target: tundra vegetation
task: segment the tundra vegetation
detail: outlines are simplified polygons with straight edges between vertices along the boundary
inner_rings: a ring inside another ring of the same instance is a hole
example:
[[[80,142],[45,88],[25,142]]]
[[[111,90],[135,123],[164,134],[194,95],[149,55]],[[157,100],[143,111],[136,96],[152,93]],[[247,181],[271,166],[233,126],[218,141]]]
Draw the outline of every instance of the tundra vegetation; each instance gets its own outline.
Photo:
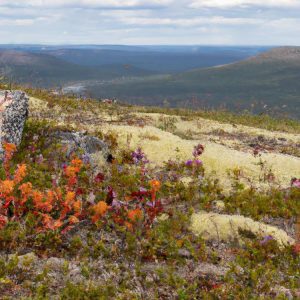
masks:
[[[300,175],[299,144],[300,124],[296,121],[273,119],[267,116],[234,115],[226,112],[174,110],[99,103],[91,99],[83,101],[68,97],[51,95],[48,91],[27,89],[27,93],[31,96],[29,117],[25,125],[22,141],[18,149],[14,144],[3,143],[5,152],[0,169],[0,299],[271,299],[300,298],[300,255],[299,234],[296,223],[300,212]],[[109,155],[101,153],[89,155],[79,148],[72,151],[58,139],[56,132],[85,131],[86,135],[96,136],[108,145]],[[218,168],[209,152],[218,151]],[[232,169],[226,159],[226,150],[231,157]],[[239,161],[240,167],[234,165],[234,153]],[[277,160],[273,167],[268,164],[273,158]]]

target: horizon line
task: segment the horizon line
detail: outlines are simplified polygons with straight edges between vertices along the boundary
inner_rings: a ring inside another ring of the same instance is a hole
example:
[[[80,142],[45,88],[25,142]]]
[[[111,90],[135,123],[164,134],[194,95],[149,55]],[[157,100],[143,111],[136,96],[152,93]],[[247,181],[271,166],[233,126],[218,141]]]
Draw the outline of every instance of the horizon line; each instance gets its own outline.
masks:
[[[110,43],[106,44],[106,43],[102,44],[84,43],[65,43],[67,44],[61,43],[7,43],[0,43],[0,46],[116,46],[139,47],[153,47],[157,46],[174,47],[193,47],[197,46],[210,47],[300,47],[300,45],[280,44],[114,44]]]

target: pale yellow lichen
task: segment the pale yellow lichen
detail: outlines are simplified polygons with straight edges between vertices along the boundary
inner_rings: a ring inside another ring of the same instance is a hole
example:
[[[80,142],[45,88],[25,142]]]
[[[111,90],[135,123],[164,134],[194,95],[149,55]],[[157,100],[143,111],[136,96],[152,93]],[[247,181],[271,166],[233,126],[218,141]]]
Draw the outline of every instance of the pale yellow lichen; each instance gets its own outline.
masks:
[[[193,181],[193,178],[191,177],[184,177],[180,179],[180,180],[184,185],[188,187]]]
[[[219,200],[214,200],[212,204],[213,204],[213,208],[219,212],[224,211],[225,209],[225,203],[223,201]]]
[[[278,243],[281,246],[291,245],[295,243],[294,239],[288,236],[286,232],[273,226],[267,225],[263,223],[254,221],[250,218],[245,217],[236,215],[223,215],[215,213],[200,212],[192,215],[191,220],[191,224],[190,228],[193,233],[201,236],[206,240],[222,241],[227,242],[236,241],[241,242],[240,231],[248,231],[252,233],[256,236],[262,238],[266,236],[272,236]]]
[[[256,128],[243,125],[234,125],[226,123],[222,123],[214,120],[205,119],[200,117],[195,117],[187,121],[177,117],[176,120],[177,120],[175,124],[178,131],[181,132],[185,132],[189,130],[196,133],[201,134],[207,134],[213,131],[219,130],[223,130],[225,132],[233,134],[233,133],[237,134],[242,133],[248,134],[254,136],[262,135],[268,138],[277,138],[279,137],[299,143],[300,142],[300,138],[299,134],[286,133],[286,132],[271,131],[264,129]],[[156,125],[158,124],[160,116],[166,117],[170,116],[162,114],[154,113],[140,113],[136,115],[138,116],[151,117]]]
[[[166,132],[154,127],[146,126],[144,128],[121,125],[110,125],[104,124],[101,129],[105,132],[112,130],[118,133],[118,140],[121,147],[127,147],[127,135],[131,134],[130,147],[134,148],[141,147],[147,155],[151,162],[157,165],[161,165],[170,159],[175,160],[186,160],[192,157],[193,147],[199,143],[204,143],[205,147],[205,152],[201,158],[204,162],[204,166],[208,173],[215,172],[222,184],[227,185],[229,184],[227,173],[228,170],[238,168],[242,170],[245,176],[249,177],[253,181],[258,183],[261,172],[259,163],[259,159],[254,157],[251,153],[244,152],[228,148],[228,147],[211,142],[203,142],[203,140],[185,140],[169,132]],[[300,158],[276,153],[264,153],[261,158],[265,163],[266,169],[271,169],[273,172],[277,181],[284,186],[289,186],[292,177],[300,177]],[[149,140],[141,139],[140,136],[148,132],[160,138],[157,140]]]
[[[89,121],[92,117],[91,112],[85,111],[77,113],[76,118],[72,115],[64,113],[62,107],[48,108],[46,102],[35,98],[31,98],[30,106],[37,111],[42,109],[48,112],[50,117],[59,125],[66,125],[71,129],[79,131],[85,130],[92,134],[98,131],[105,133],[112,132],[116,132],[119,145],[118,149],[128,148],[135,149],[141,146],[153,165],[162,166],[164,162],[170,160],[183,161],[191,158],[194,145],[201,143],[205,145],[205,151],[201,159],[203,160],[206,174],[214,173],[224,187],[230,187],[230,181],[228,180],[227,171],[237,168],[241,169],[244,175],[249,178],[255,185],[263,187],[269,184],[263,184],[258,180],[262,174],[259,163],[259,159],[254,157],[252,153],[231,149],[232,140],[225,140],[223,145],[210,140],[207,134],[213,130],[224,130],[230,133],[243,133],[248,134],[254,137],[262,134],[268,138],[281,137],[296,143],[300,143],[300,135],[274,132],[240,125],[234,126],[230,124],[225,124],[215,121],[198,118],[183,121],[180,117],[175,117],[176,121],[174,124],[176,128],[176,133],[182,133],[184,136],[189,130],[196,134],[195,139],[191,140],[184,139],[180,136],[157,128],[162,117],[165,118],[170,117],[163,114],[136,113],[131,118],[137,118],[146,117],[150,120],[145,127],[132,126],[126,125],[116,122],[117,118],[121,118],[126,112],[119,111],[117,115],[112,116],[109,112],[99,109],[95,109],[92,114],[102,122],[93,122]],[[271,169],[275,176],[275,180],[284,187],[288,187],[292,177],[300,177],[300,158],[278,153],[263,153],[261,158],[265,163],[265,169]],[[114,122],[110,122],[113,117]],[[241,142],[236,139],[236,143]]]
[[[165,221],[169,219],[169,215],[164,213],[164,214],[161,215],[157,217],[157,220],[161,222]]]
[[[29,100],[29,104],[30,110],[36,110],[43,109],[47,109],[47,102],[40,99],[34,97],[30,97]]]

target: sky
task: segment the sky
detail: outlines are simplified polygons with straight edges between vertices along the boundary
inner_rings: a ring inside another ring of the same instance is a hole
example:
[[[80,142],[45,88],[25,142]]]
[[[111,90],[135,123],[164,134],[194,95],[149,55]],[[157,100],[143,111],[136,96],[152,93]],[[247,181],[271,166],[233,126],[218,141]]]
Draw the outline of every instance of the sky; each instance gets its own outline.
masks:
[[[23,0],[0,0],[0,44],[89,44],[166,45],[300,45],[300,0]]]

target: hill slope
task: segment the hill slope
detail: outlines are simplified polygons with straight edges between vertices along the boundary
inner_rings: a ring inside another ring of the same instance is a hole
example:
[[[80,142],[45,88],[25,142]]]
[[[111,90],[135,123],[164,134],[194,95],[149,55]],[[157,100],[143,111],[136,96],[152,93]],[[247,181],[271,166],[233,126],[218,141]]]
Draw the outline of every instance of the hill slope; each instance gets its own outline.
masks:
[[[96,79],[97,80],[107,80],[124,76],[141,76],[151,74],[151,72],[142,70],[134,67],[130,67],[122,65],[111,65],[94,68],[70,63],[50,55],[45,54],[11,50],[0,50],[0,74],[11,79],[15,82],[29,84],[35,86],[49,87],[50,86],[63,84],[67,82]]]
[[[243,60],[254,54],[265,50],[265,48],[239,47],[178,47],[175,46],[171,47],[153,47],[122,49],[118,49],[114,48],[110,49],[61,49],[47,50],[46,53],[69,62],[87,66],[100,66],[108,64],[125,64],[134,66],[142,69],[151,70],[159,74],[163,74],[181,72],[196,68],[210,67],[222,64],[230,63]]]
[[[170,116],[163,109],[153,113],[149,108],[118,106],[106,106],[102,103],[86,102],[80,101],[77,105],[78,109],[68,113],[70,121],[67,127],[92,133],[100,130],[108,134],[114,132],[120,148],[126,148],[130,135],[130,145],[134,148],[142,147],[150,160],[155,164],[162,165],[165,161],[174,160],[179,156],[184,160],[188,159],[194,146],[200,143],[206,145],[207,150],[203,156],[207,170],[211,172],[216,172],[223,183],[228,181],[227,170],[231,169],[240,168],[256,182],[259,182],[258,178],[260,174],[259,158],[253,156],[253,143],[267,149],[263,151],[263,160],[271,167],[281,184],[287,187],[290,183],[290,175],[300,176],[300,150],[299,127],[289,133],[268,130],[241,125],[236,119],[234,126],[226,122],[215,121],[216,117],[205,119],[192,112],[186,117],[174,114]],[[35,98],[31,98],[31,111],[33,116],[38,116],[53,121],[63,115],[65,108],[58,105],[50,109],[42,102]],[[49,99],[51,103],[65,103],[60,100]],[[261,136],[261,142],[257,136]],[[283,123],[278,120],[278,124]],[[177,146],[180,151],[176,151]],[[230,159],[235,156],[235,160]]]
[[[278,114],[287,114],[296,118],[300,118],[300,47],[281,47],[240,62],[222,66],[203,69],[198,69],[158,79],[146,80],[139,82],[112,84],[101,87],[101,91],[96,85],[92,89],[94,96],[112,96],[136,103],[155,105],[161,105],[164,99],[168,99],[172,107],[186,106],[191,107],[217,107],[224,106],[232,110],[248,109],[256,113],[258,113],[269,110]]]
[[[296,221],[300,211],[300,168],[300,122],[290,121],[289,133],[242,126],[239,122],[221,123],[209,118],[209,113],[202,112],[206,118],[199,117],[200,112],[160,109],[129,106],[76,99],[62,95],[54,95],[42,90],[26,89],[31,96],[29,103],[29,118],[26,122],[20,146],[16,150],[13,144],[3,144],[6,151],[5,162],[0,168],[0,293],[3,299],[145,299],[295,299],[299,298],[299,284],[300,246]],[[275,123],[278,131],[286,128],[286,121],[260,116],[244,116],[242,123],[247,119],[262,127]]]

